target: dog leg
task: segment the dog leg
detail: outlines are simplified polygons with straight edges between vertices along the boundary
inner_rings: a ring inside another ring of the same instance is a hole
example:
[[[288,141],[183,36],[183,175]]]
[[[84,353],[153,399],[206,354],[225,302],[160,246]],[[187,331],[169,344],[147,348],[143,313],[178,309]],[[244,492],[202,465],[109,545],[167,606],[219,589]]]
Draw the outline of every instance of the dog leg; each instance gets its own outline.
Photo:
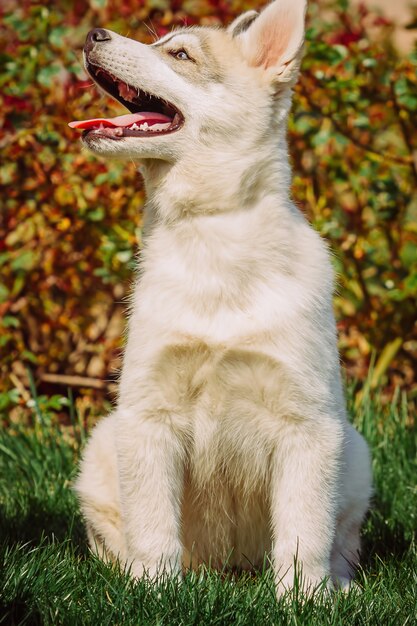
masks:
[[[330,576],[330,557],[336,522],[338,475],[340,463],[342,436],[342,425],[337,420],[321,416],[318,420],[288,423],[273,456],[271,480],[272,493],[271,504],[271,516],[274,542],[273,559],[278,595],[293,587],[295,574],[294,564],[297,563],[297,573],[301,573],[304,590],[310,592],[326,578]]]
[[[370,456],[366,442],[358,432],[348,425],[345,438],[343,470],[342,475],[342,492],[341,511],[338,518],[331,559],[331,567],[333,582],[340,587],[348,589],[359,561],[360,545],[360,528],[369,505],[369,501],[372,493]]]
[[[165,570],[174,573],[180,571],[181,567],[182,548],[180,540],[180,509],[183,490],[183,448],[172,427],[172,417],[169,412],[161,409],[153,411],[148,409],[146,413],[119,409],[117,435],[118,460],[122,515],[126,540],[126,560],[134,576],[140,577],[147,573],[151,578]]]
[[[348,590],[354,576],[357,567],[359,563],[360,545],[360,522],[349,523],[349,520],[342,519],[338,522],[335,541],[332,548],[331,565],[332,579],[335,586]]]
[[[119,558],[123,561],[125,553],[124,536],[120,511],[120,507],[115,440],[115,415],[110,415],[99,422],[92,434],[83,453],[79,473],[74,485],[86,523],[88,538],[92,550],[105,560],[114,561]]]

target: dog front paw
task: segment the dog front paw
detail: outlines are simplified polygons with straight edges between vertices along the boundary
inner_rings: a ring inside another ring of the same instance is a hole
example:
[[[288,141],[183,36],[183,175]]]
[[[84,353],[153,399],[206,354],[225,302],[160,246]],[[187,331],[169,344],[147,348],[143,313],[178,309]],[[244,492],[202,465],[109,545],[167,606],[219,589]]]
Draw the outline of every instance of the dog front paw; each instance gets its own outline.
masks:
[[[282,568],[275,576],[276,590],[278,599],[294,589],[300,590],[303,595],[310,596],[319,591],[331,591],[333,588],[333,584],[325,569],[318,571],[309,571],[297,565],[296,567],[290,566],[286,571]]]
[[[339,576],[334,578],[334,588],[337,590],[342,592],[346,594],[356,593],[361,591],[361,585],[356,581],[355,581],[353,577],[345,577]]]
[[[145,562],[138,559],[133,559],[128,563],[130,572],[133,577],[139,579],[145,577],[150,579],[154,579],[160,576],[165,575],[175,576],[181,573],[181,560],[178,555],[174,555],[171,557],[162,557],[158,560]]]

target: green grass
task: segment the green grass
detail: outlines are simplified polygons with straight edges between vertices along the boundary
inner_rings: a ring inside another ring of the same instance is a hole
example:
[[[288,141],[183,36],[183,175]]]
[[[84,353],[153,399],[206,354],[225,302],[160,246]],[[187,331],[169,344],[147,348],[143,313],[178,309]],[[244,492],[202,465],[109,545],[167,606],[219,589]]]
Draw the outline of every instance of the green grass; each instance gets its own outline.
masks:
[[[305,598],[296,590],[277,603],[270,572],[235,577],[231,574],[208,571],[188,574],[183,581],[166,577],[156,583],[146,580],[135,582],[116,568],[105,565],[89,553],[75,499],[70,487],[83,439],[83,431],[77,426],[69,430],[57,426],[52,419],[44,420],[41,411],[35,411],[33,427],[19,426],[0,430],[0,535],[2,542],[0,553],[0,624],[91,626],[164,624],[168,625],[215,624],[263,625],[282,624],[317,626],[368,624],[378,626],[398,626],[417,623],[417,553],[415,543],[417,507],[417,449],[416,426],[403,398],[397,396],[389,407],[382,407],[377,397],[366,395],[356,413],[355,424],[365,435],[372,448],[375,489],[374,503],[363,530],[364,552],[356,588],[347,594],[337,593],[330,595],[319,592],[312,598]]]

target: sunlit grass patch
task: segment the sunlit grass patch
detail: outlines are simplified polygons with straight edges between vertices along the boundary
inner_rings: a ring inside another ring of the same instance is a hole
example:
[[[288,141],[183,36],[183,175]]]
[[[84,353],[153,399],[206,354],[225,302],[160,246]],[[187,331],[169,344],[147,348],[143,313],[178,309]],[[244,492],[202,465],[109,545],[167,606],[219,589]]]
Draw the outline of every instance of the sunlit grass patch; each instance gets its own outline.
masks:
[[[52,420],[43,424],[37,415],[34,427],[20,426],[0,431],[0,531],[2,539],[0,574],[0,624],[90,625],[149,624],[185,625],[198,624],[294,624],[318,626],[346,624],[393,625],[413,624],[416,620],[417,556],[415,542],[417,495],[416,429],[404,398],[396,397],[390,406],[382,405],[377,394],[365,394],[356,410],[354,422],[364,434],[372,447],[375,488],[374,504],[363,529],[364,554],[355,584],[349,593],[338,592],[331,594],[320,591],[311,598],[305,598],[299,589],[276,601],[271,571],[239,576],[229,573],[206,570],[188,573],[184,579],[164,577],[157,581],[135,581],[117,567],[105,565],[89,553],[71,485],[84,434],[79,424],[64,428]]]

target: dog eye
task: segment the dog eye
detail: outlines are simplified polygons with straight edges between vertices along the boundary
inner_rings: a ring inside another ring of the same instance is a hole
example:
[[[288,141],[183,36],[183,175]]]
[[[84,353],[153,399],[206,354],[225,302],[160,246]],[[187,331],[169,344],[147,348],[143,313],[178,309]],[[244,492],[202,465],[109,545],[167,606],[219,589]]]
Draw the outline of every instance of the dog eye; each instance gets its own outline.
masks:
[[[179,60],[191,60],[187,53],[184,49],[179,49],[181,50],[171,51],[170,53],[173,57]]]

